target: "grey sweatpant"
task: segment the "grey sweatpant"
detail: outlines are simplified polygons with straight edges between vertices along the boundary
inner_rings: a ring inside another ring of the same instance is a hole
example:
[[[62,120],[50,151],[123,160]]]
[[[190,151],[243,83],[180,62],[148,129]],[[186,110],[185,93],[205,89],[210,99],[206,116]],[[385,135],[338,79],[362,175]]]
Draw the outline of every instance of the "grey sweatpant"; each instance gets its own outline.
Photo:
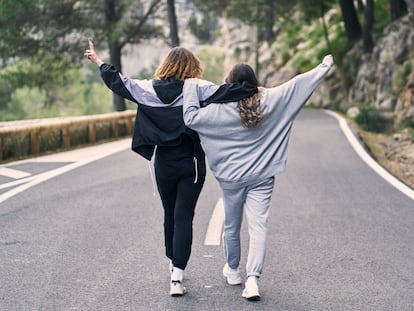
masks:
[[[246,270],[247,276],[255,276],[260,277],[264,263],[266,248],[267,220],[269,211],[271,198],[274,186],[274,177],[271,177],[255,184],[245,187],[237,189],[222,189],[223,199],[225,211],[225,218],[223,236],[223,241],[224,251],[229,267],[235,269],[239,267],[241,253],[240,232],[244,210],[247,221],[249,237],[249,248],[246,266]]]

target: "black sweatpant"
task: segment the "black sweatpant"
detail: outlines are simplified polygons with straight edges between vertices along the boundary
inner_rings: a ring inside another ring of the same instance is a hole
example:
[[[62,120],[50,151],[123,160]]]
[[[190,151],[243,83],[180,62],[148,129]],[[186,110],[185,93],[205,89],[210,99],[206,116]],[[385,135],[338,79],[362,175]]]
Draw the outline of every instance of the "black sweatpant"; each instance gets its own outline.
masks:
[[[155,173],[157,186],[162,202],[164,210],[164,232],[166,256],[173,261],[174,266],[184,270],[186,267],[191,253],[191,249],[193,234],[193,229],[192,225],[193,221],[195,206],[204,183],[206,172],[205,161],[204,157],[194,162],[194,149],[192,146],[190,152],[186,152],[189,150],[178,150],[172,147],[157,148],[155,159]],[[197,182],[194,182],[197,174]],[[197,173],[196,169],[195,165],[197,165]]]

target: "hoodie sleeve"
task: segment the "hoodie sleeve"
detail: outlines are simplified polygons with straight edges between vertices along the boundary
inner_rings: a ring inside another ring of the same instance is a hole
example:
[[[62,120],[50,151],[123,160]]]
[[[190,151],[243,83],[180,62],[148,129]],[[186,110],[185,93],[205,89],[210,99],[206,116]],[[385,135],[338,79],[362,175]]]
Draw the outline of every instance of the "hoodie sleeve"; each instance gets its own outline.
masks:
[[[197,130],[197,126],[198,126],[200,122],[200,118],[199,114],[200,110],[200,105],[198,91],[198,79],[191,78],[193,79],[186,79],[184,84],[183,91],[183,117],[185,125],[192,129]]]
[[[308,72],[297,75],[290,80],[276,87],[268,89],[269,100],[276,101],[279,109],[283,109],[287,114],[295,115],[303,106],[323,80],[329,71],[333,64],[331,58],[325,57],[322,63]]]
[[[118,70],[116,70],[114,66],[107,64],[101,64],[100,69],[101,77],[109,89],[110,89],[116,94],[120,96],[133,102],[137,103],[137,101],[131,94],[125,85],[123,79],[125,79]]]

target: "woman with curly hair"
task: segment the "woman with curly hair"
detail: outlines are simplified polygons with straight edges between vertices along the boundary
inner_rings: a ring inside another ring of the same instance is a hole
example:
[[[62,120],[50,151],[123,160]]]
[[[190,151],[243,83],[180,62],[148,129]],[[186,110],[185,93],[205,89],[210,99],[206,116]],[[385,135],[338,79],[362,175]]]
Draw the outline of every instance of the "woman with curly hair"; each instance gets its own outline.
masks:
[[[321,64],[306,73],[300,74],[280,85],[272,88],[259,88],[255,74],[251,67],[245,64],[236,64],[227,76],[226,82],[235,84],[233,88],[242,90],[248,87],[257,89],[253,95],[237,97],[221,88],[206,100],[200,97],[204,88],[197,79],[189,79],[185,81],[183,111],[185,124],[197,132],[205,151],[209,165],[221,188],[224,202],[225,216],[223,239],[226,262],[223,269],[223,274],[230,285],[237,285],[242,283],[239,267],[241,253],[240,234],[243,212],[246,216],[250,240],[246,266],[247,279],[242,295],[249,300],[260,300],[258,280],[262,273],[264,263],[268,213],[276,175],[284,171],[286,165],[288,144],[292,126],[296,116],[312,93],[323,80],[333,64],[333,56],[327,55]]]

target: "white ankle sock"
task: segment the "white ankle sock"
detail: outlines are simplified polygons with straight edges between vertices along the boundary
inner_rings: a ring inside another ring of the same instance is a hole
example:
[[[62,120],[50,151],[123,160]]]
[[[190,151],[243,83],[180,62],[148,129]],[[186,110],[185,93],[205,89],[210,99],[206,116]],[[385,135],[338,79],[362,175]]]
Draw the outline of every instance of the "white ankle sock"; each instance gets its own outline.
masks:
[[[252,282],[257,284],[258,282],[258,277],[254,276],[249,276],[247,280],[247,282],[251,283]]]
[[[175,268],[174,266],[173,271],[171,275],[171,280],[178,281],[176,280],[181,281],[183,280],[183,276],[184,270],[180,269],[176,267]]]

